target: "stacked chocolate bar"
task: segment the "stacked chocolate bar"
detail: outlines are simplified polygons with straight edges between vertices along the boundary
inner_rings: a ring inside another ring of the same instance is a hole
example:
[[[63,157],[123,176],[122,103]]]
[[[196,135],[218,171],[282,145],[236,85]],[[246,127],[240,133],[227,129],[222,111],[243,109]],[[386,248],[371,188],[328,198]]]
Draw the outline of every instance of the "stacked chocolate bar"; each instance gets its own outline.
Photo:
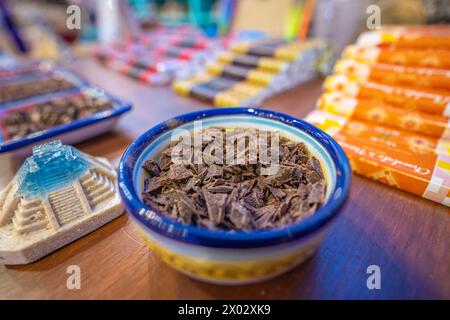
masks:
[[[354,171],[368,177],[437,202],[450,206],[450,25],[437,26],[417,27],[385,27],[378,31],[364,33],[359,37],[357,44],[347,47],[341,60],[336,63],[333,75],[329,76],[324,83],[324,92],[317,104],[317,109],[307,116],[307,120],[327,131],[340,143],[349,157]]]
[[[311,79],[317,75],[317,66],[326,48],[324,42],[313,40],[290,42],[279,40],[266,40],[257,42],[239,42],[232,45],[230,51],[219,54],[215,62],[208,65],[206,71],[187,80],[174,82],[173,88],[180,94],[197,98],[217,106],[259,105],[265,99],[275,94],[286,90],[298,84]]]
[[[106,46],[100,46],[94,49],[94,56],[108,67],[128,76],[150,84],[166,84],[175,79],[181,79],[189,76],[203,68],[206,62],[210,60],[222,45],[221,40],[212,40],[202,35],[197,29],[182,27],[174,28],[162,27],[155,30],[136,37],[131,37],[119,40]]]

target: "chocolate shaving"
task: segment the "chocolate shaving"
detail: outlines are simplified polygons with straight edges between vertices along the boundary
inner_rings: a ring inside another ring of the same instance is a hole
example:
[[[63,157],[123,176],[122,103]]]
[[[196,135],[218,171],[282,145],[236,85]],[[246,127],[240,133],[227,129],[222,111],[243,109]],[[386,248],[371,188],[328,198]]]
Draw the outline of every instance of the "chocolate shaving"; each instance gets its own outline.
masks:
[[[56,99],[49,101],[9,110],[0,120],[0,126],[5,129],[7,140],[14,139],[18,139],[34,133],[49,129],[53,127],[69,123],[104,111],[110,110],[114,107],[111,102],[106,100],[91,96],[86,94]]]
[[[169,172],[169,176],[172,180],[179,181],[180,181],[193,177],[193,172],[185,167],[185,165],[181,164],[172,164],[170,167]]]
[[[209,229],[241,230],[246,232],[257,229],[280,228],[310,216],[325,202],[326,186],[320,162],[309,154],[307,147],[302,143],[289,140],[281,136],[279,138],[279,165],[274,165],[275,171],[270,175],[262,175],[262,170],[268,167],[269,163],[260,161],[260,154],[250,155],[250,139],[257,139],[263,131],[239,128],[234,130],[227,130],[220,128],[208,128],[201,134],[206,140],[202,141],[201,147],[203,163],[194,162],[196,156],[174,163],[171,157],[174,150],[178,157],[181,153],[179,141],[171,143],[161,154],[158,160],[146,160],[143,167],[148,176],[145,181],[142,198],[145,204],[167,216],[188,225],[190,224]],[[226,141],[232,141],[236,146],[241,138],[246,138],[243,150],[234,149],[232,154],[225,147]],[[258,150],[273,151],[271,136],[267,134],[268,146]],[[225,159],[233,159],[233,163],[215,161],[222,152]],[[247,158],[243,161],[235,161],[239,154]],[[227,138],[221,140],[217,139],[221,132]],[[216,162],[207,164],[210,160]],[[212,151],[211,146],[217,149]],[[223,150],[218,149],[221,145]]]
[[[160,172],[160,169],[156,161],[152,160],[148,160],[144,163],[143,167],[149,174],[151,176],[159,176]]]
[[[225,205],[227,194],[213,193],[203,190],[209,219],[216,224],[220,224],[223,220],[225,212]]]
[[[233,202],[231,208],[229,215],[230,220],[236,228],[236,229],[247,230],[251,230],[252,221],[253,219],[251,214],[249,210],[238,202]]]

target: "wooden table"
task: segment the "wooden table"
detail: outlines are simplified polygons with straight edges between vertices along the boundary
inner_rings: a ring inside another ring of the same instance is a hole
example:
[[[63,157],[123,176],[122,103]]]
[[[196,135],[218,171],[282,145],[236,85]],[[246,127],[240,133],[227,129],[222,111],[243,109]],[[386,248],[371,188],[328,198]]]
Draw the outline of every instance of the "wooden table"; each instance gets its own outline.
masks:
[[[332,227],[321,248],[310,260],[284,275],[259,284],[242,286],[216,286],[192,280],[168,267],[144,245],[138,236],[128,216],[124,215],[85,237],[32,264],[23,266],[0,266],[0,299],[70,299],[74,298],[101,299],[323,299],[450,298],[450,209],[432,202],[358,176],[353,176],[350,196],[341,215]],[[206,107],[197,101],[174,94],[169,87],[150,87],[104,68],[91,59],[74,62],[73,68],[112,93],[133,103],[135,109],[123,118],[116,131],[78,145],[80,149],[97,156],[104,156],[117,163],[124,150],[136,137],[157,123],[173,116]],[[303,117],[312,109],[321,90],[321,80],[315,80],[268,100],[263,107]],[[67,290],[67,267],[71,265],[78,265],[81,269],[81,290]],[[368,265],[378,265],[381,270],[381,290],[369,290],[366,285],[368,276],[366,272]],[[0,165],[3,184],[12,175],[20,164],[2,156]]]

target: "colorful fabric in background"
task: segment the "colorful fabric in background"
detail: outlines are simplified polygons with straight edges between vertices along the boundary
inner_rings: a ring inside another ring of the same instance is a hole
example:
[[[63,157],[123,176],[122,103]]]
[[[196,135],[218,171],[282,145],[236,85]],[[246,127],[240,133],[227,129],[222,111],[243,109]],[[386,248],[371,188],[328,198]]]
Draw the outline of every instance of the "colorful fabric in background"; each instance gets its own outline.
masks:
[[[450,207],[450,25],[440,25],[438,26],[415,26],[405,27],[387,26],[378,31],[364,33],[357,39],[357,45],[351,45],[344,50],[343,58],[336,63],[333,75],[329,76],[324,83],[324,92],[317,104],[317,108],[307,116],[306,120],[321,128],[331,135],[340,143],[350,160],[354,172],[445,205]]]
[[[229,39],[210,39],[206,37],[196,28],[187,26],[180,26],[178,27],[160,27],[152,31],[135,38],[131,37],[117,41],[106,46],[100,46],[96,48],[93,53],[100,61],[110,68],[128,76],[150,84],[160,85],[169,83],[174,80],[185,78],[192,75],[202,69],[206,63],[211,60],[220,49],[227,45]]]
[[[230,51],[220,53],[215,62],[208,64],[205,72],[183,81],[175,81],[173,87],[176,92],[183,95],[200,99],[219,107],[223,106],[258,105],[270,96],[283,91],[317,76],[317,66],[321,61],[327,48],[324,42],[316,40],[308,40],[293,42],[288,42],[281,40],[266,40],[255,42],[239,42],[232,45]]]

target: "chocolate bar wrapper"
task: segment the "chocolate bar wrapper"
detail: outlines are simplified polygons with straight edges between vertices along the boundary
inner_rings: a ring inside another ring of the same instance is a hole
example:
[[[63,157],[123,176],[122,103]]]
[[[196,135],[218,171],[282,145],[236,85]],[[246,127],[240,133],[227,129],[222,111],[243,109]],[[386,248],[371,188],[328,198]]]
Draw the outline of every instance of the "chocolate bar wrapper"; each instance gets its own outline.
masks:
[[[288,43],[284,41],[265,41],[264,45],[258,44],[255,50],[253,45],[241,42],[236,45],[234,50],[246,52],[244,53],[228,52],[220,54],[216,63],[209,64],[205,73],[195,76],[184,82],[178,82],[174,84],[174,89],[181,94],[190,95],[191,89],[195,93],[198,89],[201,95],[206,95],[204,91],[208,88],[220,86],[221,94],[213,92],[210,94],[215,96],[214,101],[215,105],[224,106],[228,104],[221,101],[228,101],[231,95],[234,106],[235,96],[242,103],[260,104],[264,98],[289,89],[298,84],[314,78],[317,74],[317,65],[321,51],[325,48],[321,41],[307,41],[303,43]],[[270,51],[275,52],[278,47],[288,48],[295,51],[295,58],[289,60],[264,56],[258,56],[255,52]],[[193,83],[202,83],[201,88],[193,87]],[[208,101],[214,100],[209,96]],[[222,99],[222,95],[227,98]]]
[[[436,27],[433,26],[429,27],[425,26],[419,27],[418,26],[412,27],[386,27],[376,31],[370,31],[362,33],[357,40],[357,44],[361,46],[394,46],[397,48],[412,48],[435,49],[450,49],[450,27],[448,26]]]
[[[271,58],[254,56],[250,55],[242,54],[237,54],[230,52],[223,52],[225,53],[219,54],[218,59],[220,62],[240,66],[250,68],[259,69],[268,72],[274,73],[278,73],[283,71],[287,69],[288,65],[286,62]]]
[[[418,111],[443,116],[450,117],[450,92],[438,92],[429,90],[420,90],[404,87],[386,85],[368,81],[364,82],[353,81],[344,75],[331,75],[325,80],[324,87],[327,92],[339,92],[348,97],[359,99],[375,100],[408,110]]]
[[[216,63],[208,65],[207,70],[209,74],[219,77],[224,77],[244,81],[250,84],[256,85],[267,88],[269,90],[273,93],[281,92],[312,78],[316,75],[315,64],[298,60],[298,61],[291,63],[286,70],[278,73],[272,73],[264,70],[230,64]]]
[[[330,92],[322,94],[318,101],[317,107],[327,112],[353,119],[365,121],[377,124],[390,126],[396,128],[434,137],[439,139],[442,138],[450,139],[450,120],[445,117],[419,112],[415,112],[392,106],[391,105],[373,100],[349,98],[338,92]]]
[[[186,61],[195,63],[204,62],[208,61],[208,57],[210,53],[206,51],[202,51],[190,48],[180,47],[166,46],[164,47],[159,47],[153,50],[153,53],[158,56],[164,57],[173,58]]]
[[[382,144],[359,137],[357,133],[340,132],[336,125],[341,117],[334,116],[319,110],[315,110],[306,117],[306,120],[327,132],[337,140],[344,150],[350,161],[351,165],[353,171],[359,174],[394,187],[420,196],[450,207],[450,154],[422,153],[418,157],[418,154],[407,150],[388,147]]]
[[[352,79],[360,81],[368,81],[381,83],[389,85],[398,86],[422,87],[426,88],[450,91],[450,70],[440,69],[424,68],[410,67],[379,63],[370,65],[371,64],[362,63],[352,59],[341,59],[336,64],[334,70],[334,74],[343,74]]]
[[[260,104],[263,93],[261,88],[237,81],[224,78],[213,78],[206,75],[200,75],[191,80],[179,81],[174,82],[173,87],[176,92],[183,95],[193,97],[205,102],[211,103],[217,106],[238,106],[244,104]]]
[[[162,35],[152,33],[149,35],[117,41],[107,46],[96,47],[93,52],[94,56],[106,65],[113,68],[120,69],[117,65],[123,65],[125,62],[133,72],[128,71],[130,76],[152,84],[164,84],[173,80],[186,78],[197,72],[210,60],[215,56],[216,47],[207,45],[208,40],[204,38],[203,39],[190,37],[180,38],[180,36],[168,35]],[[145,80],[140,76],[134,76],[135,73],[141,74],[139,70],[133,70],[136,68],[145,69],[146,73]],[[165,79],[169,76],[169,80]]]
[[[351,45],[346,47],[343,53],[343,57],[349,59],[354,59],[361,62],[372,64],[379,63],[392,64],[406,66],[427,68],[450,69],[450,50],[426,50],[404,49],[370,47],[368,47]]]
[[[182,66],[185,62],[178,59],[157,56],[151,53],[147,53],[143,55],[130,54],[108,49],[103,49],[96,52],[96,57],[106,65],[112,64],[117,61],[127,64],[134,67],[144,69],[155,73],[162,72],[173,72]]]
[[[176,36],[170,40],[170,42],[173,46],[180,47],[198,49],[206,49],[211,45],[211,41],[205,38],[199,37],[182,37]]]
[[[328,133],[335,135],[339,133],[357,136],[361,139],[373,142],[382,146],[390,148],[395,148],[399,150],[407,150],[416,153],[425,153],[448,154],[450,151],[450,139],[444,138],[437,138],[395,128],[371,123],[367,121],[351,118],[339,115],[320,109],[316,109],[311,117],[321,128],[326,128]]]
[[[166,72],[157,72],[150,70],[140,68],[126,62],[118,60],[108,61],[107,66],[110,68],[120,73],[130,77],[137,80],[150,84],[155,85],[161,85],[169,83],[171,80],[171,76]]]
[[[431,24],[429,25],[383,25],[381,28],[382,31],[387,32],[394,32],[399,30],[406,32],[411,32],[415,33],[419,35],[425,35],[429,34],[434,35],[450,35],[450,25],[446,24]]]
[[[294,42],[288,42],[280,40],[282,41],[277,41],[249,42],[243,42],[232,45],[231,51],[238,54],[244,54],[261,57],[268,57],[288,61],[294,61],[310,50],[321,47],[324,44],[318,40],[310,40]]]
[[[176,91],[184,95],[188,95],[192,87],[200,85],[206,86],[214,89],[222,91],[227,90],[231,90],[245,94],[250,96],[263,95],[267,93],[264,87],[259,86],[234,79],[227,78],[221,77],[216,77],[212,75],[208,74],[199,74],[187,80],[178,81],[174,82],[173,86]]]
[[[271,73],[254,69],[254,68],[245,67],[241,66],[216,63],[207,66],[207,69],[210,74],[217,76],[227,77],[233,79],[240,80],[244,80],[257,85],[266,86],[270,86],[275,79],[275,75]]]

